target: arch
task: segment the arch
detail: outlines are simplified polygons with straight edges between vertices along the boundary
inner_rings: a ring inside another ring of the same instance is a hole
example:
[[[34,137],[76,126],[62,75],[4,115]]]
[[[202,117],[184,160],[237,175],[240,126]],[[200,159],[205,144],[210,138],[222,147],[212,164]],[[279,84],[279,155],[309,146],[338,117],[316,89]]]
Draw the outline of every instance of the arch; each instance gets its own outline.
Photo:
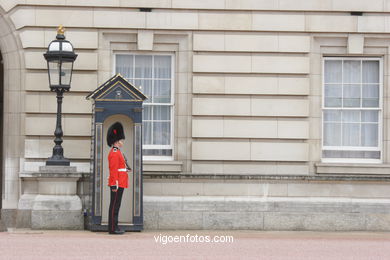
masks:
[[[103,161],[102,166],[103,173],[102,180],[103,180],[102,187],[103,185],[102,192],[103,196],[102,207],[102,222],[108,223],[109,190],[108,190],[106,181],[109,174],[108,171],[108,163],[107,159],[110,148],[106,145],[106,134],[109,127],[115,122],[119,122],[123,125],[125,134],[125,145],[121,150],[128,160],[127,162],[132,169],[133,167],[133,149],[134,123],[133,119],[126,115],[122,114],[118,114],[116,115],[112,115],[106,118],[103,123],[103,136],[104,142],[103,147],[103,155],[102,157]],[[128,224],[133,223],[132,215],[133,209],[133,189],[130,187],[133,187],[133,181],[132,174],[129,174],[129,185],[130,189],[125,190],[122,200],[122,205],[121,209],[119,213],[119,222],[126,223]]]
[[[8,15],[4,10],[9,10],[14,6],[5,6],[0,3],[0,50],[3,61],[3,90],[4,98],[3,111],[2,115],[4,122],[1,133],[4,141],[2,146],[1,171],[0,175],[2,186],[1,192],[2,198],[1,219],[7,227],[16,226],[16,217],[19,198],[19,193],[20,181],[19,174],[20,170],[19,166],[20,160],[23,156],[24,140],[22,125],[23,115],[23,106],[24,102],[22,93],[24,91],[22,87],[24,81],[22,76],[24,72],[21,41],[17,35],[16,30]]]

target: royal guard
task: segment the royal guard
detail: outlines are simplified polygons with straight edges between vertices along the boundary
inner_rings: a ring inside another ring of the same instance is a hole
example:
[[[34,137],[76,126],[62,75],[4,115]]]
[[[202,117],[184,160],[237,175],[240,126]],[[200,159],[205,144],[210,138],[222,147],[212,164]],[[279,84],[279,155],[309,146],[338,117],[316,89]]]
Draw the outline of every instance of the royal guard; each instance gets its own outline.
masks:
[[[125,231],[120,230],[118,226],[118,218],[123,192],[125,188],[128,188],[128,174],[131,170],[127,163],[126,159],[124,155],[120,149],[123,146],[125,137],[123,127],[121,123],[117,122],[108,128],[107,137],[107,143],[111,148],[108,156],[109,168],[109,172],[108,185],[110,188],[110,196],[109,217],[108,230],[109,234],[123,234]]]

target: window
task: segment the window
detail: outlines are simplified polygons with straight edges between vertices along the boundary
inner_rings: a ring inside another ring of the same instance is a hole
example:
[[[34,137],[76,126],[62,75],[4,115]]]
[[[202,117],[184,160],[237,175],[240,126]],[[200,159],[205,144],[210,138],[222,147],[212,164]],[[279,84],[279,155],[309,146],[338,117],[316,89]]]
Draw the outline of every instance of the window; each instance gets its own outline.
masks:
[[[123,76],[137,87],[142,86],[141,91],[149,98],[144,102],[143,121],[143,155],[149,159],[161,159],[165,158],[170,159],[172,155],[173,124],[172,120],[173,116],[173,59],[172,55],[144,55],[122,54],[117,54],[115,64],[116,64],[115,71]]]
[[[335,161],[380,162],[381,158],[382,104],[381,98],[383,81],[382,80],[382,61],[378,58],[324,58],[323,97],[323,120],[322,157],[324,161]]]

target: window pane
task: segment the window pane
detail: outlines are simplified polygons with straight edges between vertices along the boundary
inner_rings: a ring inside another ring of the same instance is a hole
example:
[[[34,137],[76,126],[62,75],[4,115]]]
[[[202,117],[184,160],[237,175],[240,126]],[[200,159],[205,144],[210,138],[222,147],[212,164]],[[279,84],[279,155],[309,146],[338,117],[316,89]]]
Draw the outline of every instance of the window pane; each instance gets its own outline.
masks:
[[[325,107],[341,107],[342,105],[342,86],[340,85],[331,85],[327,84],[326,86],[325,84]]]
[[[379,85],[364,85],[363,88],[363,95],[362,106],[365,107],[379,107]]]
[[[342,61],[325,60],[325,75],[324,80],[325,78],[325,83],[341,83],[342,81]]]
[[[132,78],[134,77],[133,70],[133,62],[134,56],[132,55],[116,55],[116,73],[120,73],[124,78]]]
[[[328,110],[324,111],[324,121],[327,122],[341,122],[341,110]]]
[[[148,55],[136,55],[135,58],[135,78],[152,78],[152,56]]]
[[[361,121],[364,122],[372,122],[376,123],[379,122],[379,112],[377,111],[361,111],[361,117],[362,117]]]
[[[379,85],[363,85],[363,98],[379,98]]]
[[[153,120],[169,120],[171,119],[170,112],[171,111],[170,106],[153,106]]]
[[[350,158],[369,159],[380,159],[380,151],[348,151],[328,150],[324,150],[323,153],[323,157],[328,158]]]
[[[143,122],[143,143],[144,145],[148,145],[152,144],[152,122]]]
[[[344,85],[343,95],[344,97],[344,107],[360,107],[361,87],[360,85]]]
[[[325,97],[325,107],[341,107],[342,105],[342,99],[340,98],[335,98]]]
[[[363,61],[363,76],[362,74],[363,83],[379,83],[379,61]]]
[[[342,96],[342,85],[338,84],[326,84],[325,87],[325,97],[336,97],[341,98]]]
[[[343,111],[342,114],[342,118],[343,122],[351,122],[360,123],[360,111]]]
[[[371,98],[365,98],[365,100],[364,98],[362,102],[363,107],[379,107],[379,99]]]
[[[361,142],[362,146],[378,147],[378,124],[362,124],[362,133]]]
[[[359,138],[360,124],[358,123],[345,123],[344,125],[343,123],[343,128],[342,132],[343,136],[343,141],[342,145],[347,146],[359,146],[360,143]]]
[[[171,101],[171,84],[170,86],[171,81],[169,80],[155,80],[154,83],[154,103],[170,103]]]
[[[154,78],[160,79],[163,78],[167,79],[171,78],[171,56],[154,56]]]
[[[339,123],[324,123],[324,145],[327,146],[340,146],[341,144],[341,124]]]
[[[143,120],[152,120],[152,106],[144,106],[143,109]]]
[[[140,89],[139,87],[141,86],[135,84],[135,80],[131,78],[126,78],[126,80],[128,80],[131,84]]]
[[[152,85],[152,80],[135,80],[134,83],[135,86],[139,88],[144,95],[146,95],[147,99],[143,102],[145,103],[149,103],[153,102]]]
[[[153,125],[153,144],[156,145],[169,145],[170,143],[171,134],[170,127],[170,122],[154,122]]]
[[[343,82],[346,83],[360,83],[361,81],[361,62],[359,61],[344,61],[343,66]]]
[[[143,155],[146,156],[172,156],[172,149],[143,149]]]

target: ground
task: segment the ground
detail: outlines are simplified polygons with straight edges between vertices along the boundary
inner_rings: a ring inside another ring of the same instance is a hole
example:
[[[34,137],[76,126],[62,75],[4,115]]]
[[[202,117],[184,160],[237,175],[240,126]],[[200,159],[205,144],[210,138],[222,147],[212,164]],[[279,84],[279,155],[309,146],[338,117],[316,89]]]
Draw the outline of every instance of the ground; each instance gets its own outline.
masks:
[[[317,232],[275,232],[253,231],[159,231],[130,232],[120,236],[110,235],[102,232],[96,233],[85,231],[47,231],[25,230],[12,230],[8,232],[0,232],[0,259],[86,259],[268,259],[333,259],[390,259],[390,233],[369,233],[353,232],[343,233],[337,232],[333,233]],[[201,242],[206,236],[212,237],[217,236],[232,236],[234,241],[230,243],[211,243]]]

